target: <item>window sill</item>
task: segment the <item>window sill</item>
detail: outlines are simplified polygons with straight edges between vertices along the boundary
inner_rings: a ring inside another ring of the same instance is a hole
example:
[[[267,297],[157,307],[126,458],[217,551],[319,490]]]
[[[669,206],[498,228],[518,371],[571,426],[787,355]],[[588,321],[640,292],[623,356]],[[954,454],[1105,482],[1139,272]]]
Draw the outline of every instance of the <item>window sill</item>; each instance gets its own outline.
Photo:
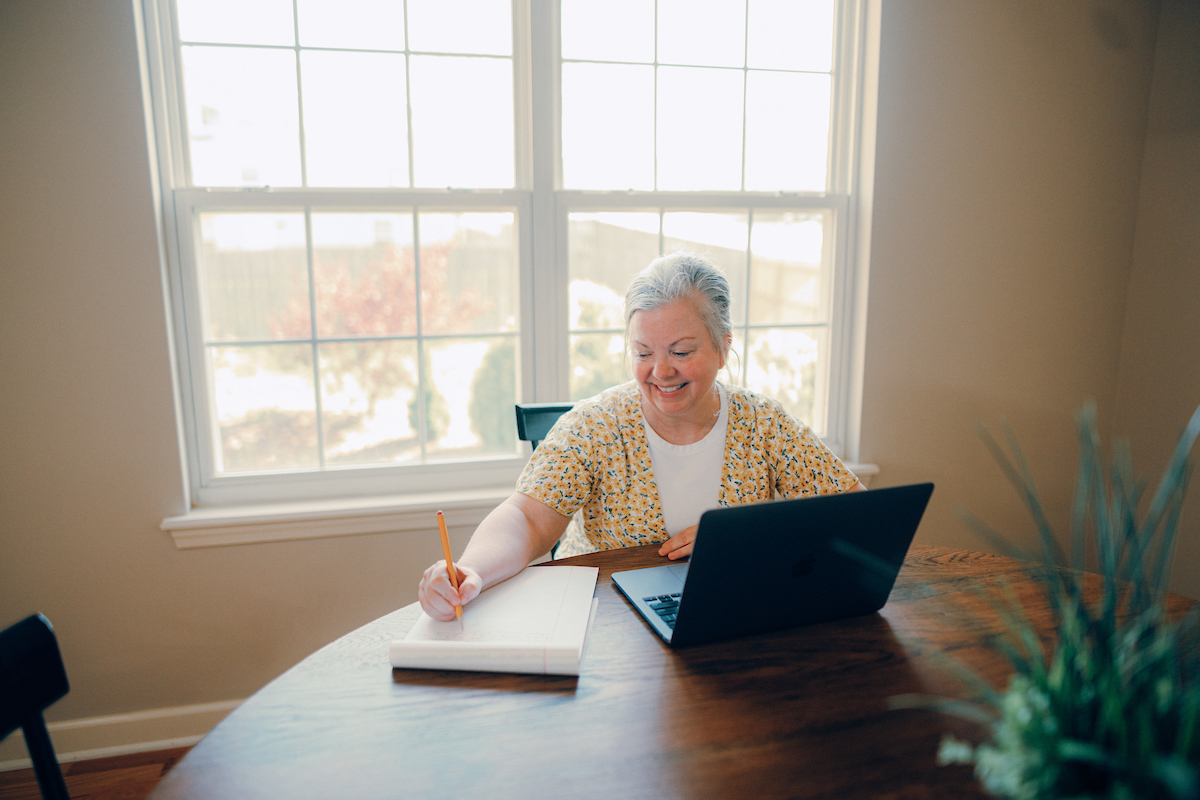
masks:
[[[448,526],[473,528],[513,491],[508,486],[464,491],[368,497],[198,509],[185,514],[164,519],[159,528],[170,533],[178,550],[345,536],[426,530],[434,527],[433,516],[438,510],[444,511]],[[865,486],[870,486],[871,478],[880,471],[875,464],[847,464]]]
[[[185,514],[164,519],[159,528],[170,533],[178,549],[187,549],[370,534],[406,532],[433,528],[435,511],[442,510],[450,527],[474,527],[513,491],[509,486],[466,491],[425,493],[406,496],[398,495],[197,509]]]

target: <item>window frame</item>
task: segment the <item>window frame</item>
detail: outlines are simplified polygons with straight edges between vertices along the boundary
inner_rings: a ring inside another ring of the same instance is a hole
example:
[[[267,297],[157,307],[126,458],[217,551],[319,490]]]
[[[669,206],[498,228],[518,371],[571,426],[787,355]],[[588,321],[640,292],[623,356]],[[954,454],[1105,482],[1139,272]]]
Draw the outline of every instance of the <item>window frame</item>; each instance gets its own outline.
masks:
[[[407,494],[435,492],[449,484],[485,487],[514,483],[526,459],[520,455],[438,460],[395,464],[352,465],[216,475],[213,444],[217,433],[208,393],[196,378],[207,375],[205,344],[201,328],[201,296],[193,262],[191,274],[182,274],[177,282],[181,311],[177,317],[184,331],[181,346],[187,366],[179,371],[183,417],[193,473],[192,495],[199,507],[268,502],[285,502],[310,498],[316,493],[332,497],[393,494],[400,485]],[[515,190],[473,194],[468,199],[438,190],[305,190],[280,189],[215,191],[192,188],[175,190],[174,213],[180,224],[176,227],[181,252],[196,253],[198,245],[197,212],[262,210],[277,213],[379,211],[512,211],[516,216],[518,252],[527,253],[531,227],[527,196]],[[521,326],[518,336],[522,364],[532,346],[532,339]],[[527,286],[528,259],[522,256],[518,263],[518,282]],[[521,397],[529,397],[530,381],[522,374]]]
[[[518,240],[520,400],[549,401],[569,397],[567,221],[570,212],[645,209],[692,210],[721,209],[828,210],[834,217],[833,267],[826,442],[845,461],[857,459],[865,305],[866,255],[869,250],[870,174],[873,159],[874,65],[877,61],[878,0],[836,0],[829,168],[826,192],[747,192],[587,191],[563,189],[559,118],[561,103],[558,0],[512,0],[515,186],[510,189],[464,190],[409,188],[200,188],[187,186],[186,128],[177,20],[173,0],[141,0],[137,7],[155,212],[162,237],[162,268],[187,509],[206,509],[368,496],[416,496],[455,487],[493,497],[497,487],[512,487],[529,453],[500,457],[218,475],[213,472],[212,444],[199,309],[195,220],[197,211],[281,208],[327,210],[435,209],[445,211],[504,209],[516,213]]]

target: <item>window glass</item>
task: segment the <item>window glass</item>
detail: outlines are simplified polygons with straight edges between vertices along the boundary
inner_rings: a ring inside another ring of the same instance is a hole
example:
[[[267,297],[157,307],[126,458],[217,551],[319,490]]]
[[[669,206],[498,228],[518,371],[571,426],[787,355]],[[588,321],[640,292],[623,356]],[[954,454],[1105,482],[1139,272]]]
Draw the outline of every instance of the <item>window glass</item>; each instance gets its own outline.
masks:
[[[746,93],[746,129],[745,188],[751,191],[824,191],[826,187],[830,114],[830,79],[828,75],[750,71],[747,76]]]
[[[512,55],[511,10],[510,3],[505,0],[406,0],[409,25],[409,47],[416,52],[505,55]]]
[[[182,52],[191,172],[193,184],[212,186],[298,186],[301,182],[295,52],[249,48],[184,46]]]
[[[492,188],[513,187],[515,174],[514,161],[512,67],[510,59],[414,56],[410,58],[414,172],[415,185],[429,187],[467,187]]]
[[[207,348],[209,384],[212,388],[211,403],[217,431],[215,443],[217,471],[229,473],[318,467],[319,463],[317,420],[311,345],[305,344],[214,346]]]
[[[321,413],[323,430],[324,462],[328,465],[347,465],[418,460],[422,452],[415,422],[417,410],[417,344],[415,340],[392,340],[388,341],[359,341],[325,342],[318,346],[321,380]]]
[[[203,304],[203,328],[205,342],[272,340],[310,337],[311,327],[304,222],[303,214],[238,214],[206,213],[199,216],[201,240],[199,257]]]
[[[622,305],[625,292],[632,277],[641,269],[660,254],[660,221],[658,212],[608,212],[604,213],[572,213],[569,218],[570,302],[570,330],[623,329]]]
[[[176,5],[180,39],[186,42],[206,42],[234,44],[277,45],[290,46],[294,45],[294,18],[291,0],[176,0]]]
[[[755,218],[751,239],[753,250],[748,305],[751,324],[824,323],[829,322],[832,285],[832,260],[828,248],[829,238],[825,232],[830,223],[829,215],[824,213],[783,213],[757,212]]]
[[[747,35],[747,65],[751,68],[829,72],[832,65],[833,38],[835,5],[834,0],[749,0]]]
[[[563,177],[564,187],[572,189],[652,190],[654,186],[654,133],[655,115],[653,67],[607,64],[567,63],[562,66],[563,97],[562,102]]]
[[[405,47],[404,6],[391,0],[297,0],[296,7],[300,44],[304,47],[318,47],[402,51]]]
[[[740,70],[663,67],[658,70],[658,190],[739,190],[741,186],[742,162],[742,116],[744,79]]]
[[[744,0],[658,0],[658,25],[657,29],[658,61],[664,64],[729,67],[742,67],[745,63],[745,41],[746,5]]]
[[[423,413],[428,456],[432,459],[456,458],[514,453],[517,443],[513,408],[516,401],[517,348],[515,336],[439,338],[426,340],[423,358],[426,392]]]
[[[810,328],[783,328],[749,329],[742,355],[745,363],[745,386],[778,400],[792,416],[808,425],[819,435],[825,431],[824,396],[828,389],[828,330],[823,327]]]
[[[411,214],[313,213],[312,221],[315,306],[317,314],[317,335],[322,338],[347,337],[415,336],[418,332],[416,265]]]
[[[655,51],[655,0],[607,0],[602,3],[591,0],[561,0],[561,49],[563,58],[602,61],[653,63]]]
[[[301,55],[304,102],[304,123],[307,181],[309,186],[409,186],[407,118],[403,88],[405,84],[405,60],[403,54],[353,53],[326,51],[304,51]]]
[[[451,214],[424,213],[420,215],[422,327],[429,334],[517,331],[519,302],[517,279],[518,263],[513,213],[485,213]]]

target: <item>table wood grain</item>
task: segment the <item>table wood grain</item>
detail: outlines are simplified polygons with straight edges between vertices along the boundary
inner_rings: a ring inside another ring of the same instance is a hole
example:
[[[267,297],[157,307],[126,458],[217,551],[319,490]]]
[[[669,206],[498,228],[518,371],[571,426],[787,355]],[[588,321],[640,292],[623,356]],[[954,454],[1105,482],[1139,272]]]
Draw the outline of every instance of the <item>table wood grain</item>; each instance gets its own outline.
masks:
[[[955,656],[1001,686],[1010,672],[989,644],[1002,627],[978,596],[977,588],[1006,581],[1025,599],[1034,622],[1048,629],[1050,613],[1031,577],[1032,564],[1008,558],[928,546],[913,546],[886,607],[873,615],[677,650],[666,647],[611,584],[612,571],[664,563],[653,546],[585,555],[554,563],[598,566],[598,608],[579,678],[391,669],[387,646],[408,631],[420,613],[415,603],[371,622],[319,650],[255,694],[214,729],[171,771],[150,797],[156,800],[210,798],[560,797],[601,798],[983,798],[968,767],[937,767],[936,748],[944,731],[977,738],[979,728],[926,710],[888,710],[889,696],[912,692],[966,696],[944,667],[944,655]]]

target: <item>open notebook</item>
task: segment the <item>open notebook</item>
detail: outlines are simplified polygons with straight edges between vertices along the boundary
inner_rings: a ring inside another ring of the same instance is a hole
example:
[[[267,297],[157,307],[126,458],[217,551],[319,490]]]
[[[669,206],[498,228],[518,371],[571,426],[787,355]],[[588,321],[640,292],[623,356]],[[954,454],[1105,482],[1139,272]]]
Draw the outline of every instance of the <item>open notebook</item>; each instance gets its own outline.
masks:
[[[462,621],[440,622],[423,613],[405,639],[394,641],[389,649],[392,667],[569,675],[579,675],[588,630],[597,604],[593,597],[599,569],[581,566],[542,566],[527,568],[511,579],[488,589],[464,607]]]

